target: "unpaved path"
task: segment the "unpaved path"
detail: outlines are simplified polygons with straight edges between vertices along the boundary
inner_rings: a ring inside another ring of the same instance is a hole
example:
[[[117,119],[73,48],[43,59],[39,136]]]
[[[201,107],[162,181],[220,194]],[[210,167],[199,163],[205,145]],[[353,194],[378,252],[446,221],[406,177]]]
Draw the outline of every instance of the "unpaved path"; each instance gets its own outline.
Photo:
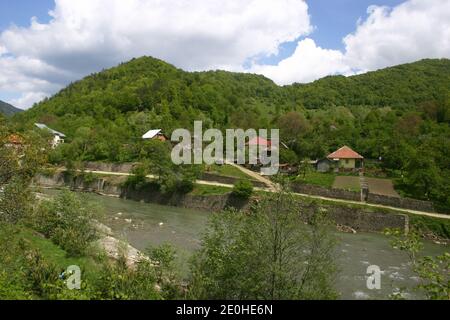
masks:
[[[231,162],[226,161],[225,163],[236,168],[254,179],[263,183],[272,191],[277,191],[278,189],[275,183],[274,183],[269,179],[259,174],[244,167]]]

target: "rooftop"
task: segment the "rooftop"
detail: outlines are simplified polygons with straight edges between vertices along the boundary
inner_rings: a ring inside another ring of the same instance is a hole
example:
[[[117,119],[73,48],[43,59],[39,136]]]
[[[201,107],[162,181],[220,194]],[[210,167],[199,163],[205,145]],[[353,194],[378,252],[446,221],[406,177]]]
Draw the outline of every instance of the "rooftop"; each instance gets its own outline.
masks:
[[[343,147],[334,152],[327,156],[328,159],[363,159],[365,158],[347,146],[343,146]]]
[[[52,129],[47,126],[47,125],[39,123],[35,123],[35,126],[41,129],[44,129],[50,131],[52,134],[63,138],[66,137],[65,134],[62,133]]]

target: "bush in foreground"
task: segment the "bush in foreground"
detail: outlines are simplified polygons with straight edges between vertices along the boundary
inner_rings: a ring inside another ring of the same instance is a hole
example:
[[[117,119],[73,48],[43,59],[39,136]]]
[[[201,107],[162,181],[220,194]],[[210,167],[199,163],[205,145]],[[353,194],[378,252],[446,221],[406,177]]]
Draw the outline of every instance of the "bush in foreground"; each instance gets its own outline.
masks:
[[[233,191],[233,195],[239,198],[245,199],[249,199],[251,197],[254,188],[252,183],[250,181],[246,180],[239,180],[234,186]]]

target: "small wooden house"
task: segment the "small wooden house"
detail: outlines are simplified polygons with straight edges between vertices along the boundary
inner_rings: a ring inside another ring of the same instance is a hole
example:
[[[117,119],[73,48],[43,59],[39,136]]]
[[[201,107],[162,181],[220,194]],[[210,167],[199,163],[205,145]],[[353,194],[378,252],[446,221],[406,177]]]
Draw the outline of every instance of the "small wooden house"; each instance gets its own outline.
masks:
[[[343,146],[343,147],[332,153],[327,156],[327,159],[335,164],[335,168],[345,170],[354,170],[363,168],[364,161],[364,157],[359,154],[347,146]]]

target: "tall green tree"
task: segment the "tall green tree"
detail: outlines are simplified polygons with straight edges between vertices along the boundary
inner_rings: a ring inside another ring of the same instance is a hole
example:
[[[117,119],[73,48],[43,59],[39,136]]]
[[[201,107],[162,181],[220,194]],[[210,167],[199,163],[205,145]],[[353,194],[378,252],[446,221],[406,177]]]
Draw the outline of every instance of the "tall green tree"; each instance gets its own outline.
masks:
[[[203,246],[195,255],[192,265],[192,284],[190,290],[190,297],[200,299],[332,299],[338,297],[332,286],[336,270],[334,262],[334,239],[328,227],[327,220],[324,213],[319,211],[311,215],[298,211],[295,197],[284,188],[278,193],[265,196],[249,215],[234,210],[214,215],[209,224],[208,230],[202,242]]]

